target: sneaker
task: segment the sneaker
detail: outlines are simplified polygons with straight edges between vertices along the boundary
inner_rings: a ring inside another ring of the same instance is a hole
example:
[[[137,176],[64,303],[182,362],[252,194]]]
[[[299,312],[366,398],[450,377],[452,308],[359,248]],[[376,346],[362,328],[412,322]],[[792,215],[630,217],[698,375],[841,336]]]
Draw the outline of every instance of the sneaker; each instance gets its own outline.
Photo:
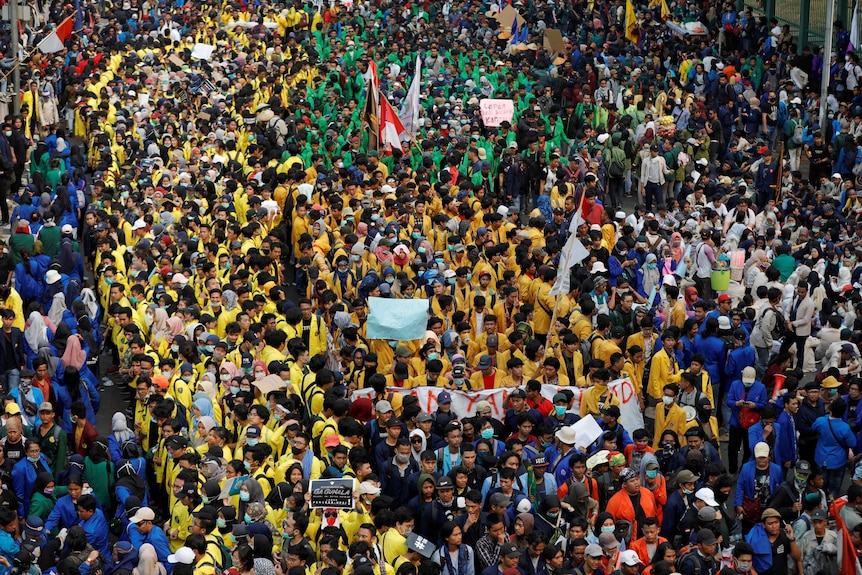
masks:
[[[114,383],[111,379],[107,378],[106,378],[102,380],[102,383],[104,387],[114,387]]]

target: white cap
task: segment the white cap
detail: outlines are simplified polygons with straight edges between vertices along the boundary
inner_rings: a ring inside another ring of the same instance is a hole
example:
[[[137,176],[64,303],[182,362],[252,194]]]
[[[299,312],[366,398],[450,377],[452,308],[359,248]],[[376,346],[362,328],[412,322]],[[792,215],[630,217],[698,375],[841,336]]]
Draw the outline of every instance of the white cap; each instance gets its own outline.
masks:
[[[606,143],[610,136],[606,133],[603,133],[597,137],[597,141],[601,144],[602,144]]]
[[[756,372],[755,368],[751,366],[746,366],[742,372],[741,379],[743,383],[753,383],[756,378]]]
[[[707,487],[702,487],[695,492],[695,498],[705,502],[709,506],[717,508],[718,504],[715,498],[713,490]]]
[[[496,212],[504,217],[507,217],[509,213],[509,210],[507,206],[499,206]]]
[[[843,179],[841,174],[836,172],[837,173],[833,173],[831,177],[833,179],[837,178],[838,179]]]
[[[172,276],[171,281],[174,282],[184,285],[188,283],[188,279],[184,275],[180,273],[177,273]]]
[[[769,445],[765,442],[759,442],[755,447],[753,451],[755,458],[762,457],[769,457],[770,451]]]
[[[363,481],[359,486],[358,491],[359,495],[375,494],[378,493],[379,489],[375,484],[370,481]]]
[[[624,211],[620,210],[615,213],[615,219],[624,220],[626,217],[626,215]]]
[[[601,262],[595,262],[592,266],[591,270],[590,270],[592,274],[599,273],[606,273],[607,269],[605,265]]]
[[[146,223],[143,219],[137,219],[133,225],[132,227],[132,231],[145,228],[147,224]]]
[[[705,166],[709,164],[708,160],[704,158],[702,158],[698,160],[695,162],[699,165]]]
[[[802,103],[802,100],[798,97],[794,97],[796,98],[791,99],[790,103],[796,105],[798,105]]]
[[[195,561],[195,555],[192,549],[184,546],[178,549],[177,552],[168,556],[168,562],[174,564],[181,564],[192,565]]]
[[[71,234],[73,233],[73,229],[71,225],[70,224],[66,224],[61,227],[61,233],[64,234]]]
[[[620,553],[619,559],[620,563],[630,566],[634,566],[642,564],[642,562],[639,557],[636,551],[630,549]]]
[[[61,280],[61,274],[57,271],[52,269],[48,270],[45,276],[45,279],[48,284],[54,284]]]

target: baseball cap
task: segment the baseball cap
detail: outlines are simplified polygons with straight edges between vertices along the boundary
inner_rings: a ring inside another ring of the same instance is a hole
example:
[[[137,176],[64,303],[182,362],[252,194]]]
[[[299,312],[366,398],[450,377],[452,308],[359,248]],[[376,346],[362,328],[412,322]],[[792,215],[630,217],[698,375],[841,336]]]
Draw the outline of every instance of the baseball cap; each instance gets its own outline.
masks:
[[[444,476],[439,479],[437,483],[437,487],[438,491],[444,489],[454,489],[454,484],[449,476]]]
[[[436,546],[431,542],[423,537],[415,533],[410,533],[405,542],[408,549],[416,552],[427,559],[431,558],[436,550]]]
[[[434,421],[434,418],[430,413],[424,412],[418,415],[416,419],[417,423],[421,423],[430,421]]]
[[[601,412],[606,415],[617,418],[621,417],[621,412],[619,407],[615,405],[611,405],[606,407],[602,408]]]
[[[756,371],[754,367],[750,366],[744,368],[742,374],[741,379],[743,383],[753,383],[756,378]]]
[[[137,510],[137,512],[129,519],[130,523],[136,524],[142,521],[153,521],[155,517],[154,511],[148,507],[142,507]]]
[[[772,508],[768,508],[764,510],[761,516],[761,520],[764,521],[769,518],[775,517],[780,519],[781,515],[776,509]]]
[[[588,544],[585,550],[585,555],[592,557],[603,557],[604,555],[602,548],[596,544]]]
[[[686,483],[693,483],[697,481],[697,477],[692,471],[687,469],[683,469],[683,470],[679,472],[676,478],[677,484]]]
[[[811,514],[811,520],[822,520],[824,521],[828,519],[828,515],[826,510],[818,508],[814,510]]]
[[[698,512],[698,519],[705,522],[709,522],[714,521],[717,517],[717,513],[715,508],[708,506],[701,508]]]
[[[795,466],[795,473],[802,475],[810,475],[812,471],[811,466],[809,462],[805,460],[799,460]]]
[[[760,442],[755,446],[754,451],[755,458],[764,457],[768,457],[770,452],[769,445],[765,442]]]
[[[638,565],[642,563],[636,551],[632,550],[626,550],[621,553],[619,559],[620,563],[630,566],[634,566]]]
[[[440,404],[451,404],[451,395],[447,392],[443,392],[438,395],[437,399],[437,403]]]
[[[714,496],[713,490],[707,487],[702,487],[695,492],[695,498],[705,502],[709,506],[714,507],[719,506]]]
[[[178,549],[177,552],[168,556],[168,562],[174,564],[178,564],[192,565],[195,561],[195,555],[192,549],[184,546]]]
[[[511,543],[507,543],[501,546],[500,555],[506,557],[516,557],[520,556],[520,552],[515,544]]]
[[[702,544],[711,545],[716,543],[717,539],[713,531],[709,529],[701,529],[697,535],[697,540],[698,544]]]
[[[489,502],[491,506],[508,507],[510,502],[510,498],[502,493],[497,492],[491,496]]]
[[[21,412],[19,405],[14,402],[10,402],[12,403],[7,404],[5,408],[5,413],[9,415],[20,414]]]
[[[717,302],[719,303],[728,302],[726,301],[730,301],[733,299],[727,294],[722,294],[718,297]]]
[[[39,408],[39,412],[52,412],[54,411],[51,403],[46,401],[46,402],[41,403]]]
[[[599,537],[599,543],[602,547],[611,548],[615,548],[619,546],[619,542],[613,533],[602,533]]]
[[[621,482],[625,482],[634,479],[638,478],[638,473],[635,469],[629,468],[624,468],[621,472],[619,477]]]
[[[379,413],[388,413],[393,411],[392,405],[389,401],[385,400],[380,400],[375,406],[375,410]]]

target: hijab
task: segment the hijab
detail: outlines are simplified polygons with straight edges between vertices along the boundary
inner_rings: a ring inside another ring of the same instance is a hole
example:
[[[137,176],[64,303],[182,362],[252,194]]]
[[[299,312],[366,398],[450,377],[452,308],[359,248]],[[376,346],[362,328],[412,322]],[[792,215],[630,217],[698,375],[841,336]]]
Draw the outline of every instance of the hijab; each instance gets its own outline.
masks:
[[[80,338],[76,336],[72,336],[67,339],[65,350],[62,356],[63,365],[76,367],[78,370],[82,370],[86,362],[87,354],[82,348]]]
[[[121,412],[116,412],[112,417],[112,428],[113,436],[118,444],[122,445],[125,441],[136,438],[135,437],[134,433],[128,428],[125,414]]]
[[[124,459],[119,462],[117,473],[117,478],[116,487],[125,487],[132,496],[142,499],[146,493],[146,485],[143,478],[139,475],[130,461]]]
[[[62,356],[66,349],[68,339],[72,332],[70,326],[64,322],[60,322],[57,326],[52,344],[57,351],[58,356]]]
[[[47,328],[41,313],[37,311],[32,311],[28,319],[29,324],[24,333],[25,338],[32,351],[38,351],[40,347],[47,347],[49,344],[46,332]]]
[[[63,315],[67,310],[65,295],[62,291],[53,294],[52,302],[48,314],[49,319],[56,325],[60,324],[63,318]]]

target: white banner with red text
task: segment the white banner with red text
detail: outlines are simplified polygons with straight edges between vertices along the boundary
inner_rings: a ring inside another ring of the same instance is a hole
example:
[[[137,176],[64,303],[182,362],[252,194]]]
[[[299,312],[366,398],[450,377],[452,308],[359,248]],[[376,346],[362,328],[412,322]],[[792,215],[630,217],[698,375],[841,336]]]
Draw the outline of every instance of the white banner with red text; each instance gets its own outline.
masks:
[[[505,416],[507,398],[514,388],[502,388],[489,390],[471,391],[450,390],[440,387],[420,387],[409,389],[388,386],[387,391],[400,393],[404,395],[413,395],[419,399],[419,405],[423,412],[434,413],[437,409],[437,396],[444,391],[450,394],[452,402],[452,411],[459,419],[474,416],[476,411],[476,403],[483,400],[491,404],[492,416],[502,421]],[[643,415],[640,408],[634,385],[627,377],[609,383],[609,391],[620,400],[620,422],[629,433],[644,427]],[[580,412],[581,394],[592,388],[565,387],[543,384],[542,395],[550,401],[554,395],[565,389],[572,390],[574,397],[572,411],[576,413]],[[374,393],[372,388],[354,390],[352,398],[371,397]]]

